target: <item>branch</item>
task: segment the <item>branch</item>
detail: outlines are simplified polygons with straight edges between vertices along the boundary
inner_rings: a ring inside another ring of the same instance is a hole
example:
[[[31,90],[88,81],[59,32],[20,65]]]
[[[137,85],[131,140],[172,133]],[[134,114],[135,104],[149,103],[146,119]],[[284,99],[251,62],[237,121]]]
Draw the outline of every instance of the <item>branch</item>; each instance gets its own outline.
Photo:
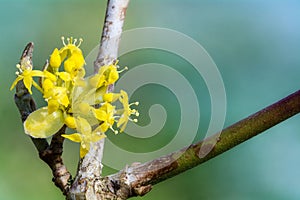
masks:
[[[119,44],[121,36],[127,8],[129,1],[130,0],[108,0],[105,20],[99,49],[99,52],[95,62],[94,63],[94,69],[95,73],[97,73],[100,67],[105,65],[109,65],[110,64],[116,60],[118,56],[118,52]]]
[[[69,182],[71,179],[71,175],[63,163],[62,156],[63,148],[63,144],[64,138],[60,136],[65,130],[65,125],[53,136],[50,145],[48,143],[46,139],[43,139],[30,137],[35,146],[38,151],[40,158],[49,166],[52,171],[53,176],[53,181],[58,188],[65,194],[68,192],[69,186]],[[18,81],[16,88],[16,93],[14,99],[17,106],[21,115],[22,122],[24,122],[31,112],[36,111],[36,105],[32,97],[24,85],[23,81]],[[32,63],[33,43],[29,43],[25,48],[20,59],[21,60],[28,60]]]
[[[198,165],[211,159],[255,136],[283,121],[300,112],[300,90],[248,117],[236,123],[216,134],[195,144],[149,162],[139,165],[130,167],[108,177],[111,182],[114,185],[118,184],[120,189],[126,190],[129,195],[128,197],[134,196],[143,195],[150,191],[152,185],[172,177]]]
[[[107,191],[102,191],[102,188],[106,188],[104,183],[99,183],[98,181],[101,175],[102,169],[102,161],[104,146],[104,138],[92,145],[87,155],[80,161],[77,173],[77,175],[69,193],[68,198],[73,199],[83,198],[84,199],[103,199],[114,198],[109,196],[116,196],[113,194],[108,194]],[[101,66],[108,65],[116,61],[118,53],[119,44],[125,17],[126,11],[129,1],[130,0],[108,0],[105,20],[102,35],[99,49],[99,53],[94,63],[94,73],[98,72]],[[113,85],[111,85],[108,90],[111,92],[113,89]],[[99,191],[94,190],[98,187]]]

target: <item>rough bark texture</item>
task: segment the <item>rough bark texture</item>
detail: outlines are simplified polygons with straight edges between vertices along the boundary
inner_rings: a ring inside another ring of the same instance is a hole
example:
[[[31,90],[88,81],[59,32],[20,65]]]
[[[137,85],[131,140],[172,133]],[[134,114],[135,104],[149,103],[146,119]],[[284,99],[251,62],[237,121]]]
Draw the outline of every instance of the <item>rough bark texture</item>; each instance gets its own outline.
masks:
[[[155,184],[172,177],[198,165],[224,152],[270,128],[296,114],[300,112],[300,90],[254,114],[236,123],[216,134],[204,140],[178,151],[151,161],[144,164],[128,167],[118,173],[108,176],[112,183],[120,183],[119,190],[124,186],[124,190],[129,190],[128,197],[133,196],[143,195],[151,189],[151,185]],[[211,150],[209,153],[205,150]],[[211,145],[215,145],[212,148]]]
[[[108,0],[105,21],[103,28],[103,30],[100,45],[99,52],[95,62],[94,63],[94,72],[98,72],[99,68],[102,66],[110,64],[116,60],[118,56],[118,51],[120,39],[125,18],[125,16],[129,0]]]

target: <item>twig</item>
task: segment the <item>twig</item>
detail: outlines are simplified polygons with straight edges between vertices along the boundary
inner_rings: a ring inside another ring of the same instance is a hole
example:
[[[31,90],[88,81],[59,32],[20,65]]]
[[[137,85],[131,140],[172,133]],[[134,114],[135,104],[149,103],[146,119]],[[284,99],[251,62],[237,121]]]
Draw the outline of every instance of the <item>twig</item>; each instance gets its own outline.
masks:
[[[43,139],[30,137],[35,146],[38,151],[40,158],[51,168],[53,175],[53,181],[57,187],[59,187],[64,194],[68,193],[69,187],[69,182],[71,179],[71,175],[63,163],[62,157],[63,143],[63,139],[60,135],[65,132],[65,127],[62,127],[52,138],[50,146],[45,138]],[[21,115],[22,122],[24,122],[31,112],[36,111],[36,105],[32,97],[24,85],[23,81],[18,81],[16,88],[16,93],[14,99],[17,106]],[[24,59],[30,61],[32,65],[33,43],[29,43],[25,48],[23,52],[20,60],[22,61]]]
[[[122,183],[126,183],[124,189],[128,190],[129,197],[134,196],[143,195],[151,189],[151,185],[155,184],[172,177],[211,159],[218,155],[255,136],[283,121],[300,112],[300,90],[254,114],[236,123],[216,134],[204,140],[175,152],[138,166],[133,166],[125,169],[116,174],[109,176],[110,181],[115,184]],[[205,152],[208,150],[212,150],[209,152]],[[123,186],[120,184],[119,188]]]

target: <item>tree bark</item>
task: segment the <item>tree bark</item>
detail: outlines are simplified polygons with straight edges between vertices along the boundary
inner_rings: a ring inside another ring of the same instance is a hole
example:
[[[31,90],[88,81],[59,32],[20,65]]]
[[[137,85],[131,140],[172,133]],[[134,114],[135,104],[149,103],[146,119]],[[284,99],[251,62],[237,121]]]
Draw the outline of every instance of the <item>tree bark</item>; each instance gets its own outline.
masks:
[[[155,159],[144,164],[128,167],[117,173],[109,176],[110,182],[119,182],[125,178],[126,188],[130,188],[132,196],[138,195],[142,195],[147,192],[148,192],[152,185],[172,177],[211,159],[244,142],[281,122],[299,113],[300,111],[300,90],[283,99],[234,124],[216,134],[197,143],[165,156]]]

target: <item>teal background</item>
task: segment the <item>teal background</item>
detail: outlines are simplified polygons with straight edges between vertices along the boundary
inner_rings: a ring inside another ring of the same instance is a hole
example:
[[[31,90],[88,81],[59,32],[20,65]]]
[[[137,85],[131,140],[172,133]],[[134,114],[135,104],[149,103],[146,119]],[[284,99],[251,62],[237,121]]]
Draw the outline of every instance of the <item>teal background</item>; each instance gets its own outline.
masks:
[[[136,1],[132,0],[128,9],[124,29],[128,30],[133,28],[150,26],[174,29],[191,37],[203,46],[212,57],[221,73],[225,85],[227,98],[227,112],[225,126],[229,125],[299,89],[300,61],[300,11],[300,2],[295,0],[280,1],[276,0],[229,0],[201,1],[193,0],[181,1],[177,0],[151,1],[142,0]],[[1,129],[0,150],[0,199],[10,200],[27,199],[65,199],[51,181],[52,176],[48,167],[40,161],[31,141],[23,132],[18,112],[13,101],[13,92],[8,90],[15,77],[15,66],[27,42],[32,41],[36,44],[33,61],[35,66],[42,66],[54,48],[61,46],[60,35],[85,38],[81,47],[86,54],[98,44],[104,18],[106,1],[85,0],[85,1],[58,0],[54,1],[22,0],[18,1],[0,0],[0,23],[1,27],[0,48],[0,90],[1,94],[0,107],[0,125]],[[139,199],[154,199],[159,200],[184,199],[268,199],[277,200],[284,199],[295,200],[300,198],[300,167],[300,133],[299,116],[295,116],[260,135],[208,162],[176,177],[167,180],[155,186],[149,194]],[[150,122],[146,111],[152,103],[161,102],[170,113],[169,123],[157,137],[148,141],[134,140],[125,134],[111,138],[125,148],[132,150],[133,143],[138,151],[146,151],[161,147],[166,142],[171,139],[179,119],[178,104],[171,93],[166,88],[156,85],[148,85],[140,88],[132,98],[141,102],[140,110],[142,118],[139,125],[145,125]],[[120,64],[132,67],[142,63],[153,62],[165,63],[182,72],[181,66],[189,64],[171,54],[153,50],[144,50],[120,58]],[[193,71],[187,71],[186,76],[192,75],[190,81],[198,95],[203,123],[195,140],[201,139],[206,129],[210,114],[208,94],[200,75],[194,75]],[[69,169],[74,175],[78,158],[78,145],[66,141],[64,159]],[[111,169],[105,168],[107,174],[115,171]],[[41,106],[44,102],[39,98],[38,102]],[[157,97],[155,91],[162,95]]]

